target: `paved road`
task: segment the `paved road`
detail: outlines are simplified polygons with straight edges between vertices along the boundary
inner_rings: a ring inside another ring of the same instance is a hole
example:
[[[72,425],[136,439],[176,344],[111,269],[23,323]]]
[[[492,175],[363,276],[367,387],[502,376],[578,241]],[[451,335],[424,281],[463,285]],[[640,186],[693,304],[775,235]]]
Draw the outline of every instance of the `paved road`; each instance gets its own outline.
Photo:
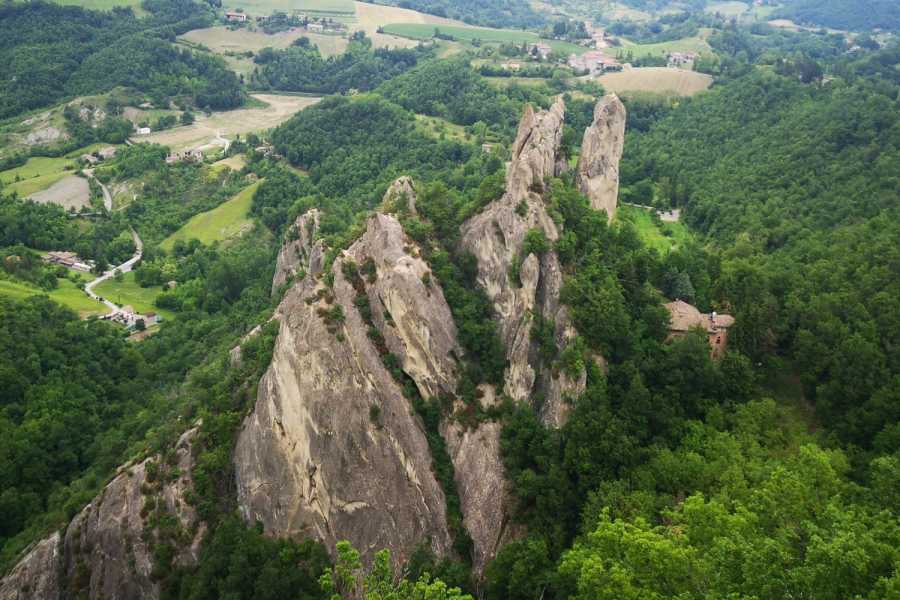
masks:
[[[123,273],[130,272],[136,263],[141,259],[143,250],[143,245],[142,241],[135,230],[132,228],[130,229],[136,248],[135,254],[127,261],[105,272],[100,276],[85,285],[85,292],[92,298],[98,301],[102,301],[112,312],[111,314],[115,314],[121,311],[121,307],[105,298],[101,300],[100,296],[93,292],[93,289],[102,282],[114,277],[116,271]]]

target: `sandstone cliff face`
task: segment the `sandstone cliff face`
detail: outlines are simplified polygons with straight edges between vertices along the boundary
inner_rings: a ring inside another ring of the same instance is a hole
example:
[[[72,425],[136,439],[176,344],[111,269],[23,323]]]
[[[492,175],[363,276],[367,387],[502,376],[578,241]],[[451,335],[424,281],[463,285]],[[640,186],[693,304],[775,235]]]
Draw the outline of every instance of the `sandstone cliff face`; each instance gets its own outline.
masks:
[[[56,600],[60,596],[61,538],[61,533],[57,532],[38,542],[25,554],[11,571],[0,582],[0,600]]]
[[[545,179],[556,175],[565,109],[563,101],[559,100],[547,111],[535,112],[527,106],[512,151],[512,159],[508,169],[505,194],[467,222],[462,229],[462,247],[474,254],[478,262],[478,282],[493,304],[501,338],[505,345],[509,364],[503,391],[517,402],[524,402],[536,391],[542,392],[546,401],[538,407],[545,423],[556,426],[564,422],[567,410],[564,400],[565,394],[578,394],[583,388],[582,377],[570,382],[565,374],[554,375],[539,364],[531,337],[534,314],[553,321],[558,345],[562,350],[573,333],[566,310],[558,304],[562,275],[558,258],[552,250],[539,257],[533,254],[522,256],[525,237],[529,230],[539,229],[552,244],[560,237],[557,226],[547,213],[542,196]],[[513,281],[509,273],[514,266],[519,266],[519,282]]]
[[[333,548],[338,540],[350,539],[367,560],[379,549],[389,548],[396,563],[404,562],[419,543],[428,540],[437,556],[447,555],[452,544],[446,527],[445,496],[432,472],[430,452],[422,426],[385,364],[377,344],[384,343],[424,396],[431,396],[453,385],[457,347],[452,319],[437,285],[428,283],[428,269],[394,217],[376,215],[369,220],[367,232],[332,266],[334,281],[331,291],[320,281],[308,277],[289,290],[277,312],[281,327],[270,367],[260,383],[257,403],[239,435],[235,458],[239,504],[247,520],[262,522],[267,533],[280,536],[314,536]],[[369,301],[372,326],[365,321],[358,307],[363,296]],[[354,261],[360,276],[348,279],[345,264]]]
[[[77,515],[62,534],[57,532],[35,545],[0,583],[0,600],[34,599],[39,600],[61,600],[71,598],[138,600],[159,597],[159,588],[150,575],[153,568],[152,551],[145,530],[148,500],[160,504],[160,509],[174,515],[192,542],[182,549],[177,559],[183,565],[196,561],[204,529],[198,521],[195,511],[185,500],[186,493],[192,486],[192,467],[191,442],[197,430],[193,428],[181,437],[175,446],[175,464],[180,474],[175,480],[165,476],[166,467],[157,475],[147,475],[156,470],[161,457],[155,457],[133,465],[123,467],[97,498]]]
[[[576,180],[581,191],[589,198],[594,209],[607,212],[610,222],[616,214],[619,180],[619,162],[623,152],[626,118],[626,109],[616,94],[606,94],[595,107],[593,124],[585,130],[576,175]]]
[[[273,295],[286,282],[303,270],[310,274],[315,275],[322,271],[324,260],[324,249],[321,241],[316,241],[315,237],[318,232],[321,213],[316,209],[311,209],[299,217],[288,231],[288,239],[283,245],[277,257],[276,268],[272,290]]]

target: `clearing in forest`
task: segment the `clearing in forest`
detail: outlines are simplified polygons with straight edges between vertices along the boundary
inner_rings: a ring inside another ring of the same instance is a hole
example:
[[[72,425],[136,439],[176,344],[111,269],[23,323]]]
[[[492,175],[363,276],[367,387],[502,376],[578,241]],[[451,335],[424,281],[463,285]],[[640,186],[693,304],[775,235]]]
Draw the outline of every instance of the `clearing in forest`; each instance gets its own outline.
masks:
[[[620,72],[608,73],[597,78],[598,82],[608,91],[626,95],[630,92],[647,92],[683,96],[691,96],[707,89],[711,86],[713,79],[710,75],[687,70],[663,67],[646,67],[627,69]]]
[[[213,113],[209,116],[198,114],[194,123],[188,126],[182,126],[134,139],[135,141],[156,143],[168,146],[174,151],[195,148],[212,143],[220,132],[223,137],[233,138],[237,135],[266,130],[281,124],[299,111],[318,102],[320,97],[293,95],[256,94],[252,97],[266,106],[243,108],[225,112]]]
[[[90,194],[90,187],[86,178],[73,175],[66,175],[45,189],[28,195],[28,199],[41,204],[57,204],[67,210],[72,209],[76,211],[91,207]]]
[[[253,222],[249,215],[253,196],[261,181],[259,181],[246,188],[229,200],[211,210],[194,216],[187,223],[161,243],[159,247],[170,252],[177,240],[184,240],[197,239],[204,244],[210,244],[216,241],[222,241],[238,236],[252,228]]]

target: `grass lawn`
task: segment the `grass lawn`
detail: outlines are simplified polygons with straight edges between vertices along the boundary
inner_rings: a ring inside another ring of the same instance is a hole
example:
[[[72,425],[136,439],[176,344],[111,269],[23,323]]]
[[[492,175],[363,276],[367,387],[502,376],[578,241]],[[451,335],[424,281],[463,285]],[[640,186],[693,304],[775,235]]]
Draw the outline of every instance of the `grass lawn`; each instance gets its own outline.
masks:
[[[619,48],[615,49],[615,52],[631,52],[635,58],[643,56],[663,56],[671,52],[691,52],[699,54],[709,54],[713,52],[711,48],[703,36],[699,35],[672,41],[654,44],[637,44],[623,39],[623,45]]]
[[[73,283],[66,279],[59,279],[57,289],[48,292],[30,285],[15,281],[0,279],[0,295],[18,300],[22,300],[37,295],[45,295],[60,304],[65,306],[78,313],[82,318],[90,316],[106,314],[108,310],[104,305],[91,299]]]
[[[538,87],[547,84],[550,79],[544,78],[512,77],[483,77],[490,84],[496,87],[508,87],[514,84],[523,87]]]
[[[155,312],[167,319],[172,319],[175,313],[157,308],[154,304],[155,299],[163,289],[158,286],[143,288],[136,283],[134,272],[124,274],[122,282],[118,282],[113,279],[106,280],[94,289],[95,293],[121,306],[130,305],[139,313]]]
[[[177,240],[197,239],[205,244],[228,239],[237,235],[253,224],[249,216],[253,195],[262,181],[258,181],[243,190],[235,196],[214,209],[194,216],[187,223],[161,243],[160,247],[169,252]]]
[[[640,238],[649,246],[656,249],[663,254],[685,243],[690,239],[691,235],[683,223],[662,223],[661,227],[653,219],[649,210],[629,206],[619,205],[616,218],[619,222],[629,222],[633,224]]]
[[[63,172],[66,166],[74,165],[74,161],[64,158],[33,157],[28,160],[25,165],[5,171],[0,172],[0,180],[5,184],[9,184],[15,181],[17,176],[23,180]]]
[[[538,34],[526,31],[470,27],[462,26],[414,23],[396,23],[383,26],[384,33],[415,39],[429,39],[433,37],[436,28],[443,34],[452,36],[458,40],[469,42],[477,39],[483,42],[516,43],[528,42],[533,43],[542,41]],[[543,40],[556,51],[566,54],[587,52],[587,48],[567,42],[554,40]]]
[[[712,14],[717,13],[727,18],[738,17],[748,11],[749,7],[746,3],[738,1],[724,1],[720,2],[715,2],[706,6],[705,11]]]

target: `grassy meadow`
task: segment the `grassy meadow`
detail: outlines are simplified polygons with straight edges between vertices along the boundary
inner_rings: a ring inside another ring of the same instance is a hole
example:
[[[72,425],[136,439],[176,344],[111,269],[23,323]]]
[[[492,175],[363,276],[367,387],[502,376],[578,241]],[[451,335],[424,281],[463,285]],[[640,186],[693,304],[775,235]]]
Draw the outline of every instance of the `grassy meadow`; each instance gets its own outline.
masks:
[[[226,240],[241,234],[245,230],[252,226],[252,220],[249,216],[253,195],[261,182],[256,182],[246,188],[229,200],[214,209],[194,216],[187,223],[161,243],[159,247],[170,252],[176,241],[181,240],[197,239],[205,244]]]
[[[97,294],[121,306],[130,305],[139,313],[154,312],[161,315],[165,318],[170,319],[174,317],[174,313],[166,310],[157,308],[154,303],[156,298],[162,291],[161,286],[142,287],[136,282],[134,272],[124,273],[122,281],[111,279],[105,281],[97,286],[94,290]]]
[[[616,218],[620,222],[626,222],[631,223],[644,243],[664,254],[673,249],[689,241],[691,234],[683,223],[677,222],[666,222],[660,223],[654,219],[650,211],[636,207],[619,205]]]
[[[543,40],[534,32],[514,30],[496,29],[451,25],[412,23],[394,23],[383,26],[383,33],[414,39],[430,39],[434,36],[436,28],[442,34],[449,35],[458,40],[469,42],[476,40],[484,42],[509,43],[536,43],[542,40],[549,45],[556,51],[563,53],[584,53],[587,48],[566,42],[553,40]]]
[[[46,295],[56,302],[73,310],[83,318],[90,316],[107,314],[108,310],[104,305],[91,299],[69,279],[58,279],[58,287],[49,292],[22,282],[4,279],[0,279],[0,295],[17,300],[23,300],[38,295]]]

